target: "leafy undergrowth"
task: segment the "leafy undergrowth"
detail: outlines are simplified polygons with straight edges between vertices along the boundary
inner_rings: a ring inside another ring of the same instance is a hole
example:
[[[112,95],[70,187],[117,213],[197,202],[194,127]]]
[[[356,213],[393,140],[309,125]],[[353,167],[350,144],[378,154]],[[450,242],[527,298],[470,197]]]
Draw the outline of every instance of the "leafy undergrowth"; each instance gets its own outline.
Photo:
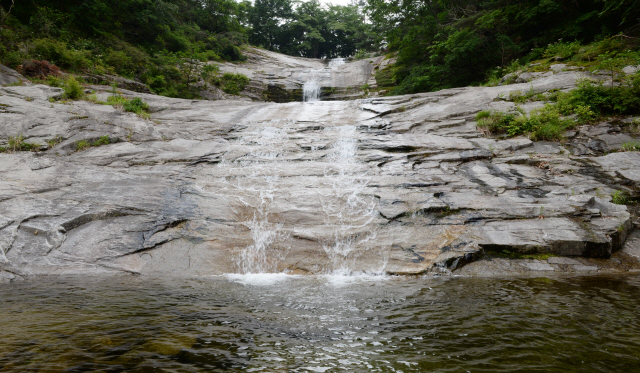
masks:
[[[75,143],[75,150],[78,151],[82,151],[87,149],[91,147],[96,147],[100,146],[107,145],[113,142],[109,137],[109,136],[104,135],[106,136],[101,136],[97,141],[91,142],[87,140],[80,140]]]
[[[149,106],[146,102],[139,97],[135,97],[131,99],[128,99],[116,93],[114,88],[114,93],[107,98],[106,104],[111,105],[115,108],[121,108],[127,112],[131,112],[136,114],[140,117],[144,119],[150,119]],[[100,101],[95,103],[101,103]]]
[[[547,103],[543,108],[536,109],[531,112],[529,116],[525,115],[522,110],[513,112],[483,111],[477,114],[476,118],[478,122],[478,126],[490,134],[495,135],[505,134],[509,136],[527,135],[534,140],[556,140],[560,139],[565,131],[575,126],[575,121],[568,119],[563,119],[555,106]]]
[[[30,143],[24,141],[24,136],[20,135],[13,137],[9,137],[8,141],[8,145],[5,147],[0,147],[0,153],[8,153],[20,151],[37,151],[41,148],[38,144]]]
[[[245,87],[249,83],[249,79],[245,74],[224,73],[222,76],[215,79],[214,83],[222,89],[225,93],[229,94],[238,95]]]
[[[510,100],[519,103],[528,102],[531,98],[548,100],[550,102],[541,108],[535,109],[527,116],[519,106],[512,112],[488,111],[482,111],[476,115],[478,126],[490,135],[503,135],[510,136],[527,135],[533,140],[560,140],[565,132],[579,124],[590,124],[597,123],[607,118],[623,115],[634,115],[640,113],[640,74],[637,73],[624,78],[617,84],[607,84],[586,79],[577,82],[577,88],[569,92],[554,91],[545,96],[534,93],[533,89],[525,94],[516,91],[510,95]],[[626,144],[623,150],[640,150],[640,144]]]
[[[605,75],[610,75],[613,80],[618,80],[622,73],[622,69],[627,66],[640,66],[640,50],[636,39],[626,39],[620,35],[615,36],[584,45],[577,41],[565,42],[561,40],[551,44],[544,48],[534,48],[529,55],[517,60],[513,60],[508,66],[495,68],[488,75],[484,86],[497,86],[505,75],[512,73],[539,72],[545,72],[550,71],[550,66],[556,64],[565,64],[570,67],[579,68]],[[511,79],[502,83],[507,84],[514,83],[518,75],[513,75]]]

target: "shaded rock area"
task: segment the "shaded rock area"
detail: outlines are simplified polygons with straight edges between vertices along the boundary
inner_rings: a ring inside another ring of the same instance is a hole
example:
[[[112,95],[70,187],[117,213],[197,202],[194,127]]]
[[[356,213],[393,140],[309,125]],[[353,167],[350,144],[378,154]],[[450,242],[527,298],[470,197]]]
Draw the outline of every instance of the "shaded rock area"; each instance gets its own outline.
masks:
[[[29,82],[26,78],[16,71],[6,66],[0,64],[0,86],[9,85],[20,84],[23,82]]]
[[[141,82],[134,80],[112,75],[85,74],[81,76],[84,81],[91,84],[95,84],[114,85],[120,88],[132,91],[144,93],[152,93],[149,87],[145,84]]]
[[[304,83],[313,78],[317,80],[322,90],[321,96],[323,100],[346,100],[362,98],[365,93],[362,88],[365,84],[370,88],[378,87],[374,75],[376,69],[383,68],[393,63],[395,59],[388,59],[382,56],[355,61],[342,64],[337,64],[322,60],[294,57],[252,47],[248,47],[243,53],[248,57],[246,62],[233,63],[229,62],[218,64],[221,72],[237,73],[246,75],[251,81],[240,95],[256,101],[269,101],[282,103],[296,101],[302,101],[302,90]],[[208,99],[228,99],[233,97],[217,94],[214,86],[201,92],[201,96]]]
[[[0,282],[36,275],[126,273],[149,275],[198,276],[237,272],[278,271],[308,274],[361,271],[398,274],[433,274],[490,275],[515,273],[632,271],[640,268],[635,214],[626,206],[611,203],[611,194],[619,189],[636,196],[640,180],[640,153],[579,153],[571,143],[536,143],[524,138],[498,140],[486,138],[477,130],[474,116],[478,111],[509,104],[495,99],[518,90],[534,89],[538,92],[572,88],[582,73],[564,71],[526,83],[494,87],[458,88],[423,94],[347,101],[295,102],[282,104],[233,100],[219,101],[183,100],[125,91],[125,95],[142,97],[150,105],[151,121],[109,106],[82,101],[49,103],[60,91],[43,85],[0,87],[0,146],[7,146],[10,137],[22,135],[25,141],[39,145],[42,152],[0,152]],[[623,132],[586,126],[574,137],[582,143]],[[112,143],[75,152],[78,140],[94,141],[108,135]],[[504,259],[494,255],[506,252],[515,255],[547,254],[548,259]],[[110,87],[103,87],[97,96],[105,101]]]

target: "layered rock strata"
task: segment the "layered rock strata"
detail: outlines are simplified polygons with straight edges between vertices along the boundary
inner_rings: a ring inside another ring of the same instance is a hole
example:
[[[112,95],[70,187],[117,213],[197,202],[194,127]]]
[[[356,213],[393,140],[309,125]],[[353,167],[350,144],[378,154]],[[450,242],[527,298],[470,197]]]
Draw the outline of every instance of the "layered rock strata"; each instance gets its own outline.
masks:
[[[35,275],[125,273],[149,275],[201,276],[235,272],[278,271],[312,274],[345,271],[383,272],[396,274],[457,273],[471,275],[517,273],[529,270],[594,272],[606,268],[623,271],[640,268],[637,263],[638,239],[626,241],[635,219],[627,207],[611,203],[611,194],[618,189],[636,193],[640,179],[640,152],[606,153],[593,148],[531,141],[525,138],[498,140],[483,137],[473,118],[478,111],[491,108],[506,110],[513,104],[495,99],[518,90],[572,89],[581,73],[561,72],[529,83],[495,87],[470,87],[415,95],[345,101],[282,104],[227,100],[214,102],[176,99],[124,91],[127,97],[140,96],[150,104],[150,121],[109,106],[82,101],[50,103],[49,98],[62,95],[59,89],[37,85],[0,88],[0,147],[19,136],[41,147],[39,152],[0,152],[0,278],[11,279]],[[597,141],[609,144],[603,136],[617,136],[615,123],[581,128],[572,136],[577,145]],[[554,257],[538,261],[483,260],[487,252],[520,254],[547,253]],[[77,143],[83,139],[90,144],[107,135],[112,143],[76,152]],[[97,96],[106,101],[110,87],[93,87],[102,90]],[[606,259],[612,256],[622,264],[604,265]]]

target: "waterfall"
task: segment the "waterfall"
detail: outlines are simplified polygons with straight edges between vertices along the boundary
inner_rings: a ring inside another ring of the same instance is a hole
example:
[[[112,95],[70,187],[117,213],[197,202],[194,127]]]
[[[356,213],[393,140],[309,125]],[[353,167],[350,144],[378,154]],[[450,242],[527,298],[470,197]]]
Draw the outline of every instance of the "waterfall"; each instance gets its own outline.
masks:
[[[344,58],[336,58],[329,60],[328,67],[329,68],[337,67],[338,66],[343,65],[346,63],[346,59]]]
[[[308,102],[319,101],[320,99],[321,88],[318,79],[317,74],[314,73],[303,85],[303,101]]]
[[[308,102],[319,101],[321,92],[320,80],[319,76],[324,75],[330,75],[333,68],[337,67],[346,63],[346,58],[336,58],[330,60],[325,68],[317,70],[313,70],[310,74],[309,78],[304,82],[303,87],[303,101]]]
[[[335,140],[327,157],[324,173],[324,182],[330,186],[330,193],[321,197],[323,210],[326,215],[326,221],[332,228],[331,238],[323,243],[323,248],[329,258],[331,266],[331,272],[335,274],[350,274],[353,263],[366,249],[366,243],[375,238],[376,232],[371,227],[371,223],[377,215],[374,197],[364,193],[370,180],[367,167],[357,159],[357,140],[358,132],[356,126],[348,125],[330,129],[334,134]]]

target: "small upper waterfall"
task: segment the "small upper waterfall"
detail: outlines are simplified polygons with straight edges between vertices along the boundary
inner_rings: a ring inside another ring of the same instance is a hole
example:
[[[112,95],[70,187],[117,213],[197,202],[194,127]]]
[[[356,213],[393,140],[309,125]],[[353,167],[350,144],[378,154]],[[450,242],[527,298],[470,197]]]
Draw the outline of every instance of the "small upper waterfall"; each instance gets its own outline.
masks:
[[[328,61],[328,68],[331,68],[346,64],[346,59],[344,58],[335,58]]]
[[[321,88],[319,83],[317,74],[313,73],[309,79],[304,83],[303,88],[303,101],[307,102],[320,101]]]
[[[346,58],[336,58],[330,60],[325,68],[311,71],[308,79],[304,82],[303,87],[303,101],[307,102],[320,101],[321,90],[320,79],[323,76],[331,76],[331,70],[346,63]]]

